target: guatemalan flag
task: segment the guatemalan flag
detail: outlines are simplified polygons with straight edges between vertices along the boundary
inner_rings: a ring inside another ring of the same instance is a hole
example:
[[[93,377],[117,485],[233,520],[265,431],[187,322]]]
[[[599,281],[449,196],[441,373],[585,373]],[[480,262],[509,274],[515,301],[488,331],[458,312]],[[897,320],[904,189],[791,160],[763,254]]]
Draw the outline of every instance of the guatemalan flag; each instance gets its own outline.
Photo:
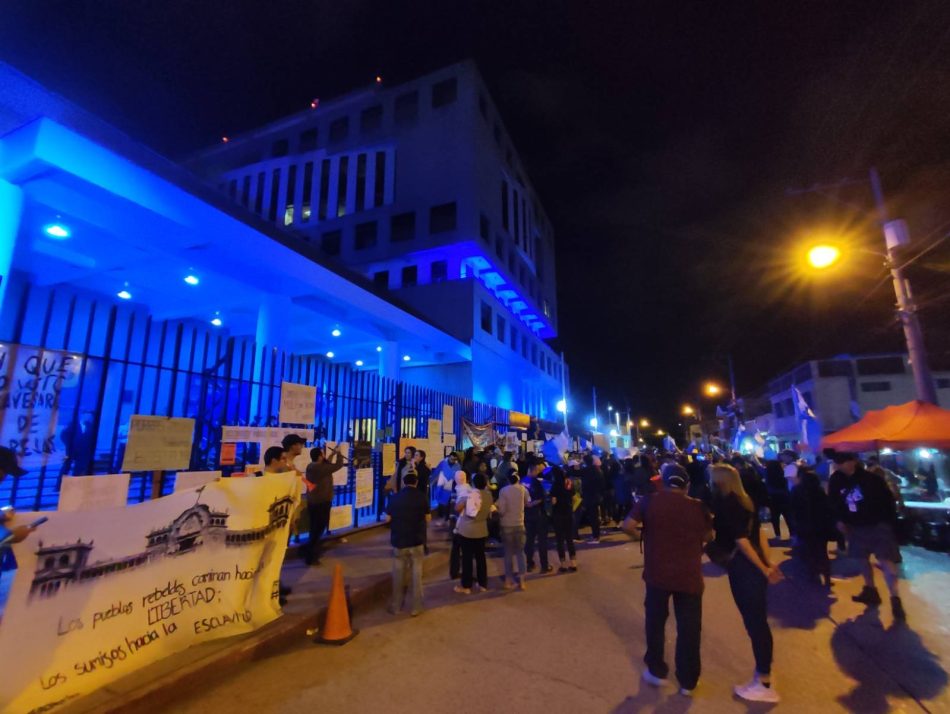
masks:
[[[570,449],[570,442],[568,434],[565,431],[560,434],[550,439],[546,440],[542,446],[542,452],[546,460],[549,464],[564,465],[564,456]]]
[[[823,433],[821,424],[815,413],[810,407],[797,386],[792,386],[796,413],[796,417],[801,427],[801,443],[810,451],[817,454]]]

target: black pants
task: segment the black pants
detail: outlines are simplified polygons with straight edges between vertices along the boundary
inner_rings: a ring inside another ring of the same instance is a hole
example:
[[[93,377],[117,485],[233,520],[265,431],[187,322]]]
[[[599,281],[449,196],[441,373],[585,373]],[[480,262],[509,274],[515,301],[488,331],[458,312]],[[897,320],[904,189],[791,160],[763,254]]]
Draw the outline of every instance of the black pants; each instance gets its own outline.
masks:
[[[773,652],[773,640],[767,617],[767,595],[768,581],[758,568],[739,552],[730,561],[728,568],[728,576],[733,598],[741,615],[746,629],[751,641],[757,672],[762,675],[770,675]]]
[[[600,539],[600,505],[598,501],[583,501],[583,507],[585,516],[591,528],[592,539]]]
[[[537,547],[541,569],[546,570],[549,564],[548,555],[548,524],[546,516],[531,517],[526,515],[525,522],[526,533],[525,552],[529,566],[534,564],[535,545]]]
[[[315,561],[319,562],[322,553],[321,542],[321,537],[328,527],[332,502],[314,504],[308,503],[309,527],[309,538],[305,555],[306,564],[311,564]]]
[[[780,520],[783,516],[790,535],[794,535],[794,527],[791,519],[790,506],[790,495],[786,492],[774,492],[769,494],[770,502],[769,509],[770,507],[771,522],[776,538],[781,538],[780,524]]]
[[[565,545],[571,560],[576,557],[574,541],[574,524],[573,513],[569,514],[555,514],[552,518],[555,533],[557,550],[562,565],[565,560]]]
[[[471,588],[473,584],[473,563],[478,584],[487,589],[487,565],[485,551],[486,538],[468,538],[461,536],[462,566],[461,584],[463,588]]]
[[[812,579],[821,579],[825,585],[830,582],[830,562],[828,557],[827,540],[824,535],[804,535],[799,533],[800,540],[797,552],[808,571],[809,575]]]
[[[675,655],[676,677],[681,687],[690,691],[696,687],[701,671],[700,649],[702,609],[702,594],[693,594],[666,590],[646,585],[645,622],[647,649],[644,660],[651,674],[664,679],[668,676],[669,670],[664,658],[665,626],[669,613],[669,602],[672,597],[677,627],[677,634]]]
[[[453,534],[453,536],[450,553],[450,562],[449,566],[450,574],[450,579],[456,579],[460,577],[462,552],[462,537],[457,534]]]

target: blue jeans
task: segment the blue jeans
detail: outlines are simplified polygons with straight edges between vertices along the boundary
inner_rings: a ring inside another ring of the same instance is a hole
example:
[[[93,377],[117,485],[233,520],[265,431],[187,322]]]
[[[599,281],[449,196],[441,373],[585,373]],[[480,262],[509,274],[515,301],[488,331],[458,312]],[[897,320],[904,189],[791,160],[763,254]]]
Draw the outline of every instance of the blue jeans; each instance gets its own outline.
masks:
[[[770,675],[773,652],[773,640],[767,617],[767,595],[768,581],[758,568],[749,561],[741,552],[737,552],[730,561],[728,568],[728,576],[733,598],[741,615],[746,629],[751,641],[757,673],[764,675]]]
[[[417,612],[423,610],[423,571],[424,545],[414,546],[413,548],[393,548],[392,586],[392,611],[399,612],[402,608],[404,597],[408,587],[412,605],[412,612]]]
[[[526,559],[524,550],[525,542],[525,530],[524,526],[507,527],[503,526],[500,530],[504,549],[504,569],[506,582],[511,582],[513,577],[512,559],[516,558],[519,578],[524,578],[526,571]]]

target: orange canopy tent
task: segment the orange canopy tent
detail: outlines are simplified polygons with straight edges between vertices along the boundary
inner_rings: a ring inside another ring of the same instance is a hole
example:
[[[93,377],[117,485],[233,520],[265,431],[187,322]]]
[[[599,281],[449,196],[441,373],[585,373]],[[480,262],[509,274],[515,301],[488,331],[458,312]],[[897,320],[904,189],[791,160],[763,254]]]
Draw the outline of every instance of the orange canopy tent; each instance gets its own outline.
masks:
[[[821,442],[823,448],[833,448],[843,451],[866,451],[887,448],[901,450],[922,447],[950,449],[950,411],[931,404],[919,401],[912,401],[905,404],[887,407],[881,410],[868,412],[861,420],[843,429],[824,437]]]

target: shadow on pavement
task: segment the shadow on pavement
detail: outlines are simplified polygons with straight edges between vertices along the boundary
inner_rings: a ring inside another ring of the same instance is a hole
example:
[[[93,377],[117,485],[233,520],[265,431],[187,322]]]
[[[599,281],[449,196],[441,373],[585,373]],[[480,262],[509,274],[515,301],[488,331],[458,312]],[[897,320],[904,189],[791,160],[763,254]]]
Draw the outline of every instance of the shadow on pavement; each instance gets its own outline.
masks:
[[[689,711],[695,702],[690,698],[681,696],[677,694],[666,695],[661,691],[648,686],[642,685],[637,695],[630,696],[611,710],[609,714],[645,714],[649,712],[662,712],[668,714],[680,714]]]
[[[948,674],[941,666],[937,656],[928,650],[918,635],[906,625],[895,625],[887,629],[882,626],[878,608],[869,608],[861,615],[838,625],[833,634],[831,644],[835,659],[842,671],[859,683],[852,691],[839,698],[840,703],[853,711],[869,714],[883,714],[890,710],[887,696],[926,701],[937,696],[948,686]],[[872,660],[877,667],[868,668],[868,659]]]
[[[810,583],[804,566],[796,560],[790,559],[781,563],[779,567],[786,579],[770,588],[769,593],[769,615],[777,620],[782,627],[809,630],[815,629],[819,621],[829,617],[832,603],[836,600],[831,593],[816,584]]]

